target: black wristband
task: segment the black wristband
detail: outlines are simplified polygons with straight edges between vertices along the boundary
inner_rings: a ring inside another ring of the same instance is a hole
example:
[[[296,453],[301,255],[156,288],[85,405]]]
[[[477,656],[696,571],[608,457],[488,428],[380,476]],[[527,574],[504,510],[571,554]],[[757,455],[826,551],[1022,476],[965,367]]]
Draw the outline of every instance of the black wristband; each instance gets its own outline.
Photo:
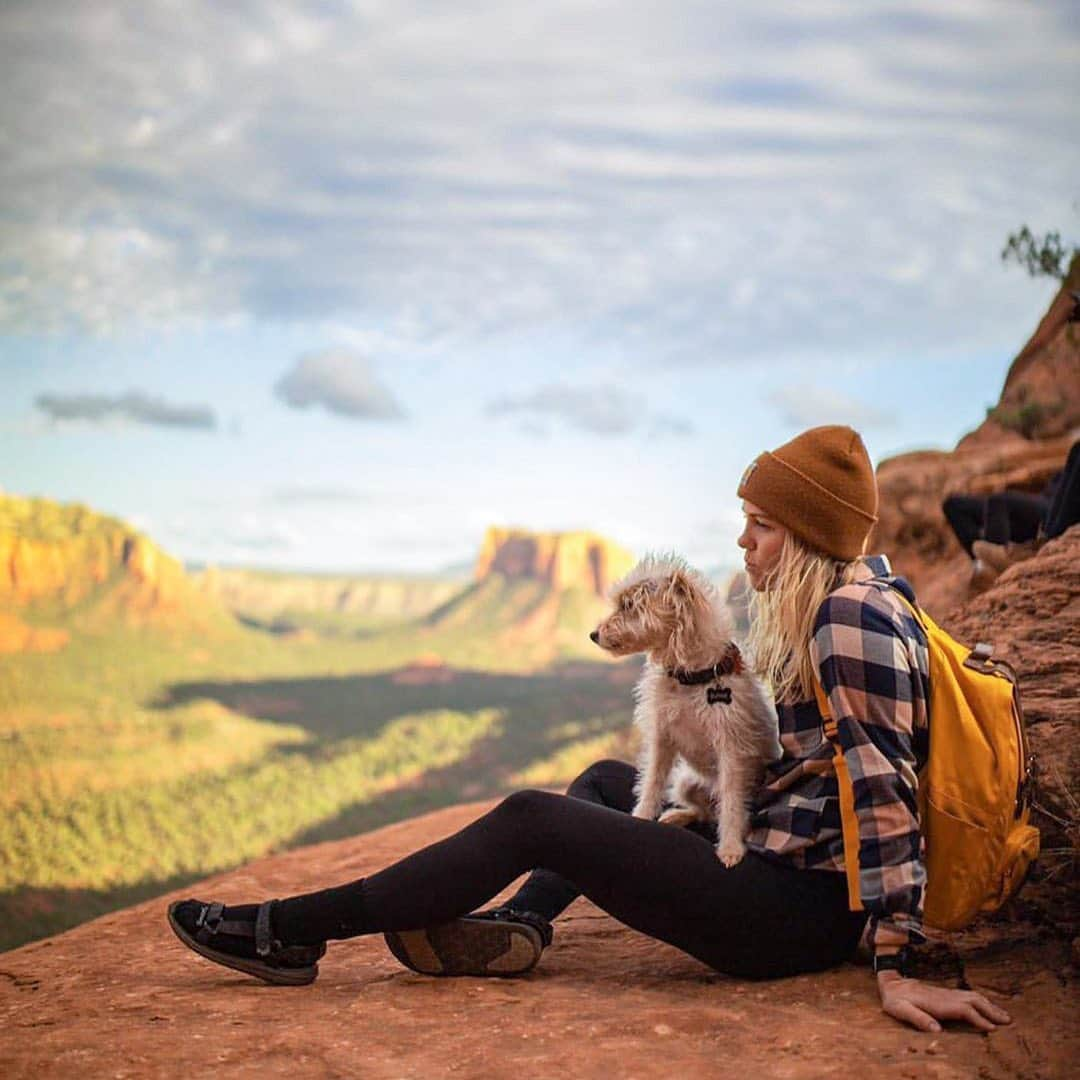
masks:
[[[875,954],[873,961],[873,969],[876,974],[888,970],[895,970],[903,977],[908,976],[910,956],[907,947],[901,947],[895,954]]]

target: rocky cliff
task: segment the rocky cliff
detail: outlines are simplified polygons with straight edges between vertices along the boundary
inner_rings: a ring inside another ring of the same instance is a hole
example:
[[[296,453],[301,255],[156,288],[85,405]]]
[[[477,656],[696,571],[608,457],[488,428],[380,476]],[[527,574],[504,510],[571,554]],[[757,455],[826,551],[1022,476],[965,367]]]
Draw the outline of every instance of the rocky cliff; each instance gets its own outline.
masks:
[[[1038,491],[1064,463],[1069,447],[1080,435],[1080,313],[1072,292],[1080,289],[1080,255],[1042,321],[1010,366],[998,403],[979,426],[962,439],[954,451],[923,451],[901,455],[881,463],[877,471],[880,494],[879,522],[871,538],[871,549],[888,553],[898,571],[913,581],[923,605],[934,615],[945,612],[967,597],[970,562],[953,536],[940,508],[948,494],[982,494],[1009,489]]]
[[[983,596],[969,595],[970,561],[953,536],[940,508],[945,497],[954,493],[984,494],[1007,489],[1037,491],[1062,467],[1071,445],[1080,435],[1080,322],[1072,291],[1080,288],[1080,258],[1076,258],[1066,281],[1034,334],[1012,363],[997,407],[951,452],[917,452],[884,461],[879,467],[880,519],[870,546],[889,554],[896,569],[914,583],[921,603],[952,635],[965,642],[988,641],[1018,672],[1034,750],[1040,762],[1040,802],[1049,812],[1035,815],[1043,836],[1044,852],[1034,886],[1028,892],[1075,934],[1080,930],[1080,894],[1078,888],[1080,837],[1080,576],[1080,524],[1044,546],[1035,557],[1011,566]]]
[[[1035,816],[1044,838],[1041,871],[1055,900],[1053,906],[1062,922],[1072,921],[1075,933],[1080,933],[1080,689],[1080,529],[1079,524],[1046,545],[1033,558],[1008,568],[989,591],[952,609],[943,616],[945,629],[964,642],[992,642],[996,655],[1011,664],[1018,674],[1031,745],[1038,759],[1038,801],[1051,812]]]
[[[589,532],[546,533],[492,526],[487,529],[476,566],[475,577],[480,580],[495,572],[508,578],[539,580],[554,589],[582,588],[600,597],[606,596],[608,588],[633,567],[634,559],[630,553],[609,540]]]
[[[202,623],[219,615],[216,607],[193,589],[180,564],[127,523],[92,511],[81,505],[62,505],[46,499],[0,495],[0,651],[51,650],[61,646],[67,638],[68,629],[27,624],[57,621],[93,629],[114,620],[135,625],[172,623],[182,616]]]
[[[1065,280],[1035,332],[1014,360],[1007,375],[999,403],[991,412],[984,424],[964,441],[974,441],[993,435],[1002,428],[1018,432],[1028,438],[1045,439],[1067,434],[1080,426],[1080,315],[1076,294],[1080,291],[1080,254],[1073,259]]]
[[[474,582],[423,620],[433,634],[465,635],[538,668],[559,658],[578,657],[600,660],[604,657],[587,636],[608,609],[606,597],[609,587],[633,566],[634,556],[612,542],[589,532],[547,533],[492,527],[487,530],[476,565]]]

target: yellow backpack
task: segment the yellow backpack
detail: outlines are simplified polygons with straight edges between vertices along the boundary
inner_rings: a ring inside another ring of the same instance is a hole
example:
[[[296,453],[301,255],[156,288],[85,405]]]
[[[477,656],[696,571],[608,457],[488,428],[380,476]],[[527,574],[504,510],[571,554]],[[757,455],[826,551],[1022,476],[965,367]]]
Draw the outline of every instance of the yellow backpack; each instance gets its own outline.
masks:
[[[1018,890],[1039,850],[1039,831],[1029,824],[1034,759],[1029,753],[1015,673],[1005,662],[992,660],[992,646],[980,643],[970,650],[955,640],[894,588],[924,630],[929,644],[929,753],[919,774],[918,801],[926,874],[924,921],[946,931],[967,925],[980,910],[995,910]],[[826,735],[835,748],[833,760],[838,783],[850,909],[862,909],[859,885],[859,840],[852,783],[822,687],[815,687]]]

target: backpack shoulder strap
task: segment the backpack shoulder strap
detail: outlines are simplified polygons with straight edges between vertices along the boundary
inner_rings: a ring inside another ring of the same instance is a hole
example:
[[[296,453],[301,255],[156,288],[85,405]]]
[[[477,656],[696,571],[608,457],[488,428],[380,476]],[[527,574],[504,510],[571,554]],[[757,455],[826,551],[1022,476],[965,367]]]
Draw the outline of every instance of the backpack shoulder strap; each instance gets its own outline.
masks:
[[[859,856],[860,845],[857,817],[855,813],[853,784],[839,739],[837,723],[831,712],[823,687],[815,674],[814,688],[818,706],[823,720],[823,730],[833,749],[833,764],[837,781],[843,840],[845,872],[848,890],[850,911],[863,910],[860,887]]]
[[[853,783],[838,735],[838,728],[819,678],[815,672],[814,683],[815,696],[823,722],[823,730],[833,748],[833,765],[837,779],[843,841],[845,870],[849,899],[849,908],[853,911],[863,910],[860,885],[859,854],[860,850],[858,820],[855,812]],[[889,591],[898,596],[923,630],[929,641],[928,617],[895,586],[889,585]]]

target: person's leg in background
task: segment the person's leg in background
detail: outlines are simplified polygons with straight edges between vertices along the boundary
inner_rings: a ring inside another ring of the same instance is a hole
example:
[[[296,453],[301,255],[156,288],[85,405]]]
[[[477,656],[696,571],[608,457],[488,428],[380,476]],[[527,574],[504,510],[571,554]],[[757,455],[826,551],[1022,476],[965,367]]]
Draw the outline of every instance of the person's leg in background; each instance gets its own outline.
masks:
[[[984,539],[973,542],[973,551],[977,559],[989,569],[994,579],[1010,566],[1034,555],[1038,546],[1038,540],[1045,516],[1050,507],[1050,499],[1042,495],[1011,491],[990,495],[986,501],[986,514],[983,532]]]
[[[1036,538],[1050,504],[1046,497],[1021,492],[1008,491],[987,496],[982,538],[993,544],[1006,545],[1030,542]]]
[[[973,541],[981,538],[984,523],[986,498],[981,496],[951,495],[945,499],[942,505],[943,512],[958,541],[969,556],[974,557],[972,550]]]
[[[1059,480],[1046,516],[1044,531],[1046,538],[1052,539],[1058,536],[1071,526],[1080,522],[1080,439],[1071,446],[1063,474]]]

